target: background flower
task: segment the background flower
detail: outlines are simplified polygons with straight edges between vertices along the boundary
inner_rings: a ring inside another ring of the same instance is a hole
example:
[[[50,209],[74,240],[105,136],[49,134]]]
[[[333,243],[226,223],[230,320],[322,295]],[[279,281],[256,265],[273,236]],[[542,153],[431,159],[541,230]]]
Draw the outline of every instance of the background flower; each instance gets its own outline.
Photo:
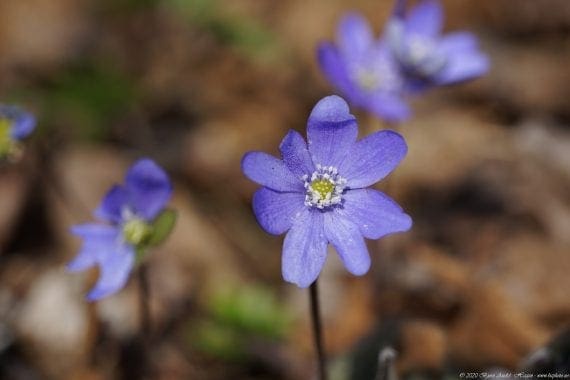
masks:
[[[489,61],[486,55],[479,51],[476,37],[468,32],[457,32],[441,35],[443,23],[443,8],[437,0],[425,0],[412,9],[406,14],[406,0],[397,0],[395,12],[387,25],[386,37],[392,53],[400,66],[411,90],[420,90],[430,85],[447,85],[473,79],[486,73],[489,68]]]
[[[402,88],[404,81],[387,45],[381,40],[375,39],[369,25],[361,15],[356,13],[350,13],[345,16],[339,24],[337,32],[337,40],[335,44],[328,42],[321,43],[318,48],[318,59],[321,69],[327,78],[348,100],[352,104],[365,109],[386,121],[397,122],[407,119],[410,114],[410,110],[402,98]]]
[[[5,157],[14,154],[18,149],[18,143],[32,133],[36,126],[36,120],[34,116],[17,106],[11,105],[0,104],[0,156]]]
[[[407,149],[404,139],[397,133],[390,131],[377,132],[357,141],[358,128],[354,116],[350,114],[347,103],[339,96],[329,96],[318,102],[311,113],[307,128],[308,146],[299,133],[290,130],[280,145],[282,160],[261,152],[247,152],[242,161],[242,168],[246,177],[264,186],[254,194],[253,209],[259,223],[268,233],[275,234],[287,233],[283,245],[282,268],[284,279],[301,287],[307,287],[316,280],[325,262],[329,243],[334,246],[347,270],[354,275],[361,275],[367,272],[370,266],[370,259],[364,238],[376,239],[391,233],[405,231],[411,227],[411,218],[391,199],[380,191],[367,188],[389,174],[405,156]]]
[[[100,278],[87,297],[91,301],[97,300],[112,294],[123,288],[134,265],[137,253],[142,255],[146,248],[161,241],[166,237],[163,230],[159,231],[161,235],[157,236],[157,222],[164,223],[163,219],[172,217],[162,212],[172,194],[172,186],[166,173],[150,159],[140,159],[127,172],[124,185],[116,185],[110,189],[95,212],[95,216],[106,224],[96,223],[77,225],[72,228],[72,233],[83,239],[83,247],[75,259],[68,266],[69,271],[81,271],[96,265],[100,267]]]

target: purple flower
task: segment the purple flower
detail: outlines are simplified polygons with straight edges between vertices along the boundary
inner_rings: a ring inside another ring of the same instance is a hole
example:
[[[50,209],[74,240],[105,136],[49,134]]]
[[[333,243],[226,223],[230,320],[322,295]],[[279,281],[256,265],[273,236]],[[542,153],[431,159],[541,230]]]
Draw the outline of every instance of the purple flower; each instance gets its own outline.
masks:
[[[472,34],[467,32],[455,32],[442,36],[441,31],[443,23],[443,9],[437,0],[425,0],[415,7],[406,15],[406,0],[397,0],[394,15],[388,23],[386,33],[387,40],[392,52],[402,69],[404,75],[407,79],[409,89],[413,91],[421,90],[430,85],[447,85],[472,79],[482,75],[489,70],[489,62],[488,57],[479,51],[476,37]]]
[[[162,215],[167,215],[164,209],[172,194],[172,186],[166,172],[150,159],[139,159],[127,172],[124,185],[115,185],[107,193],[94,213],[96,218],[104,222],[77,225],[72,228],[71,232],[83,239],[83,246],[76,258],[68,264],[68,271],[81,271],[98,264],[100,271],[100,278],[87,297],[91,301],[97,300],[117,292],[124,287],[138,255],[142,254],[150,246],[163,240],[165,231],[157,227],[159,220],[163,220]],[[162,236],[156,236],[159,231]]]
[[[0,157],[8,157],[17,153],[19,149],[19,142],[30,135],[36,127],[36,120],[33,115],[16,106],[0,104]]]
[[[338,27],[336,45],[329,42],[321,43],[318,48],[318,59],[321,69],[327,78],[347,99],[352,105],[363,108],[383,119],[390,122],[401,122],[410,116],[409,106],[402,100],[402,90],[405,83],[387,45],[381,40],[375,39],[369,25],[361,15],[352,12],[343,18]]]
[[[411,227],[411,218],[390,198],[381,192],[368,188],[389,174],[405,156],[407,147],[403,137],[392,131],[379,131],[357,141],[358,128],[354,116],[350,114],[347,103],[339,96],[330,96],[319,101],[310,115],[307,128],[308,146],[302,136],[296,131],[290,131],[281,142],[280,148],[282,160],[261,152],[248,152],[242,160],[242,170],[249,179],[263,186],[253,196],[253,210],[260,225],[267,233],[278,235],[287,232],[283,245],[282,270],[284,279],[301,287],[307,287],[316,280],[325,262],[328,243],[332,244],[349,272],[355,275],[363,275],[370,268],[370,259],[364,239],[376,239],[391,233],[405,231]]]

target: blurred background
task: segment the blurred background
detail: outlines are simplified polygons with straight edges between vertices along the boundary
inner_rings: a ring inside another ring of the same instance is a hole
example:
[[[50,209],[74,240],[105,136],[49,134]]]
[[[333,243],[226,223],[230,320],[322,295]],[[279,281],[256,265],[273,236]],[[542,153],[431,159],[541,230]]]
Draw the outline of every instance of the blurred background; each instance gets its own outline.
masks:
[[[0,0],[0,100],[21,105],[36,113],[40,123],[21,162],[0,167],[0,379],[312,379],[315,367],[306,292],[282,281],[280,264],[282,238],[266,235],[257,225],[249,205],[256,185],[245,179],[238,166],[245,150],[276,152],[279,142],[290,127],[303,132],[309,111],[320,98],[333,93],[315,63],[315,44],[333,37],[338,19],[348,10],[363,11],[379,33],[393,5],[391,1],[367,0]],[[413,100],[414,118],[398,128],[408,141],[410,154],[390,177],[389,192],[415,220],[412,231],[370,243],[373,269],[361,279],[349,276],[332,250],[320,281],[327,351],[333,380],[373,380],[379,348],[389,345],[397,350],[396,368],[402,379],[457,379],[460,371],[516,370],[537,362],[528,356],[552,342],[549,350],[538,351],[542,365],[563,367],[568,361],[570,341],[563,333],[570,319],[570,41],[570,3],[566,0],[446,0],[446,30],[469,29],[476,33],[493,64],[489,74],[471,83],[437,90]],[[77,252],[80,241],[68,233],[70,225],[90,220],[90,213],[110,185],[121,181],[126,167],[141,155],[153,157],[170,172],[176,188],[172,206],[179,211],[179,221],[171,238],[148,258],[154,335],[147,356],[142,355],[136,277],[123,292],[94,305],[83,300],[98,273],[66,274],[64,266]],[[364,130],[373,128],[365,113],[355,112]]]

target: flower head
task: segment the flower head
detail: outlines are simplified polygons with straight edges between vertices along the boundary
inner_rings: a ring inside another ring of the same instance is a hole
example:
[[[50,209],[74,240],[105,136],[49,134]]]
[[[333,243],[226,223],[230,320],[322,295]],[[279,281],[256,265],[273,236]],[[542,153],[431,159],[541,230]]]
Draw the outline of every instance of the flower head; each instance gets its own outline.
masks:
[[[318,102],[309,117],[307,129],[308,145],[299,133],[292,130],[285,136],[280,146],[282,160],[261,152],[248,152],[242,160],[242,170],[249,179],[263,186],[253,196],[253,211],[260,225],[268,233],[278,235],[287,232],[283,245],[282,270],[284,279],[301,287],[307,287],[316,280],[325,262],[328,243],[333,244],[348,271],[355,275],[363,275],[370,268],[370,259],[364,238],[376,239],[391,233],[405,231],[411,227],[411,218],[390,198],[381,192],[368,187],[385,177],[398,165],[408,151],[403,137],[393,131],[379,131],[357,141],[358,128],[354,116],[350,114],[347,103],[339,96],[329,96]]]
[[[18,153],[20,149],[20,141],[29,136],[35,128],[36,124],[36,120],[33,115],[16,106],[0,104],[0,158],[12,157]]]
[[[386,30],[386,39],[394,56],[401,68],[410,90],[421,90],[430,85],[447,85],[472,79],[482,75],[489,70],[489,62],[487,57],[479,51],[476,37],[472,34],[467,32],[456,32],[445,35],[440,35],[443,23],[443,9],[437,0],[425,0],[406,13],[406,0],[397,0],[394,14],[388,23]]]
[[[92,223],[73,226],[71,232],[83,239],[83,247],[74,260],[68,264],[68,271],[81,271],[98,264],[100,271],[99,280],[88,296],[89,301],[97,300],[117,292],[124,287],[137,258],[149,248],[163,241],[171,230],[174,222],[173,212],[164,208],[172,195],[172,186],[166,172],[150,159],[140,159],[127,171],[124,185],[115,185],[107,192],[100,205],[95,211],[95,216],[102,223]]]
[[[407,105],[401,98],[404,82],[396,62],[392,57],[389,47],[381,40],[375,39],[369,25],[361,15],[352,13],[345,16],[341,21],[338,28],[336,44],[328,42],[321,43],[318,48],[318,58],[321,69],[327,78],[347,99],[351,104],[365,109],[386,121],[397,122],[402,121],[409,117],[410,111]]]

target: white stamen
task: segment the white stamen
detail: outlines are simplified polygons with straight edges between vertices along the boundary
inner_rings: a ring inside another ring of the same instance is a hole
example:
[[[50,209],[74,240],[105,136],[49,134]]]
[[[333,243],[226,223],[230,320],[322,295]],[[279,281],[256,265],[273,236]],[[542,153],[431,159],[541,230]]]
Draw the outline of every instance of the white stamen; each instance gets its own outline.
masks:
[[[342,194],[346,187],[347,180],[338,174],[338,169],[332,166],[323,166],[317,163],[316,167],[317,169],[310,177],[311,181],[308,181],[309,176],[305,174],[302,178],[304,181],[304,186],[306,190],[305,205],[309,207],[315,207],[321,210],[342,203]],[[323,182],[327,188],[330,184],[331,190],[323,195]],[[317,187],[321,187],[320,191],[312,186],[317,182]]]

